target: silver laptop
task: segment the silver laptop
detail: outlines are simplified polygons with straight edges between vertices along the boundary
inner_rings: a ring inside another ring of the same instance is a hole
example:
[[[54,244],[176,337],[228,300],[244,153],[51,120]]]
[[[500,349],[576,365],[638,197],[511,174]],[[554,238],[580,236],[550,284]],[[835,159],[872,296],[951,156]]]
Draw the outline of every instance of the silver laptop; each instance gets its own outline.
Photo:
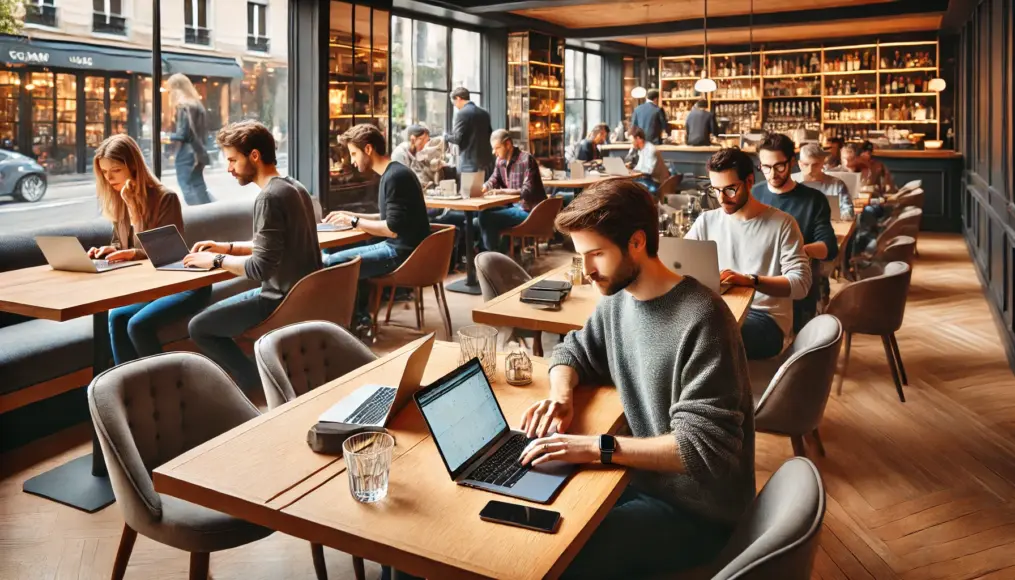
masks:
[[[387,426],[388,422],[410,401],[413,394],[420,388],[423,375],[433,346],[435,333],[430,334],[411,343],[403,348],[412,351],[408,358],[398,386],[394,387],[371,384],[360,387],[327,410],[319,417],[319,421],[374,426]]]
[[[353,229],[352,225],[350,224],[337,225],[328,223],[320,223],[316,225],[316,230],[318,233],[329,232],[339,232],[348,231]]]
[[[552,461],[533,467],[520,465],[521,454],[530,441],[523,432],[510,429],[478,358],[475,358],[417,393],[414,397],[452,480],[457,484],[540,503],[549,503],[576,469],[575,465]]]
[[[585,177],[585,172],[583,163],[580,161],[573,161],[569,164],[570,176],[571,179],[581,179]]]
[[[666,266],[680,275],[693,277],[703,285],[722,295],[730,289],[731,285],[720,283],[720,272],[718,262],[717,242],[667,237],[659,237],[658,256]]]
[[[861,175],[859,172],[839,171],[824,171],[827,175],[838,178],[844,182],[851,199],[856,199],[858,195],[860,187],[860,181]]]
[[[109,262],[105,260],[89,258],[87,253],[77,238],[72,236],[36,236],[34,239],[50,265],[55,270],[94,273],[99,273],[139,265],[139,261]]]
[[[830,212],[830,217],[831,221],[841,221],[841,210],[838,196],[825,194],[825,196],[829,204]]]
[[[603,168],[606,174],[620,176],[627,176],[631,174],[620,157],[604,157],[602,161],[603,163]]]
[[[460,195],[465,199],[481,197],[484,195],[482,189],[484,182],[483,173],[477,172],[466,172],[461,175]]]
[[[184,266],[183,260],[190,252],[182,236],[175,225],[164,226],[137,233],[136,235],[149,259],[157,270],[202,272],[211,270],[211,268],[201,268]]]

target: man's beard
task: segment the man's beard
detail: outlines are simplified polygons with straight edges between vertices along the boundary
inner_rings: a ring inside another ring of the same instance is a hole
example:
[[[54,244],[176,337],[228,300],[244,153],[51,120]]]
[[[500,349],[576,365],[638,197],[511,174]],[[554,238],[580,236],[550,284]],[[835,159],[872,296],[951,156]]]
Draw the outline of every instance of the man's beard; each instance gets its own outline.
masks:
[[[241,186],[245,186],[251,183],[255,180],[257,174],[255,169],[251,168],[248,172],[243,173],[235,172],[234,175],[238,182]]]
[[[640,273],[640,268],[626,255],[614,275],[606,278],[595,275],[589,276],[600,288],[601,293],[606,296],[611,296],[625,289],[639,277]],[[602,287],[605,282],[605,289]]]
[[[774,188],[781,188],[790,180],[790,176],[788,172],[784,177],[777,176],[773,176],[768,184]]]
[[[748,200],[748,196],[744,195],[742,198],[738,198],[737,202],[733,204],[729,204],[724,201],[721,204],[725,212],[729,215],[736,214],[739,210],[745,206]]]

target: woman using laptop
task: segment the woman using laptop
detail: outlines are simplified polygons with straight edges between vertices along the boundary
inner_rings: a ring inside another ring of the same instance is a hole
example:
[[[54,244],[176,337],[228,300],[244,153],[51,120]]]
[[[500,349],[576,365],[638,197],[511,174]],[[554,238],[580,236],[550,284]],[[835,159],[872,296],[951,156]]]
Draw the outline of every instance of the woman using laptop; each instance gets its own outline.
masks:
[[[179,198],[154,177],[145,163],[139,146],[130,136],[120,134],[110,137],[100,144],[96,151],[93,164],[98,198],[103,215],[113,223],[112,244],[89,250],[89,258],[112,261],[141,260],[148,257],[136,242],[135,233],[173,224],[183,235],[184,228]],[[163,350],[157,334],[160,328],[182,318],[188,317],[202,310],[210,302],[211,286],[110,310],[109,315],[109,331],[115,365],[159,353]]]

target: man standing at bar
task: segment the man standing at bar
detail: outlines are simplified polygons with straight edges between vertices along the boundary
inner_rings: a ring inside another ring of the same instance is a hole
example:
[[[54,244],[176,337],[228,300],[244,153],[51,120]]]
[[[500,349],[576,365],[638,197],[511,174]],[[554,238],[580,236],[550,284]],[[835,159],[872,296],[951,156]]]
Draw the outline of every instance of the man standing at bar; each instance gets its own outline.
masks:
[[[258,121],[242,121],[223,128],[216,138],[228,163],[228,170],[242,186],[255,182],[261,189],[253,204],[253,241],[230,242],[200,241],[184,259],[184,265],[202,268],[222,268],[236,275],[262,282],[260,287],[217,302],[192,318],[189,324],[189,335],[206,355],[229,372],[244,390],[260,389],[261,382],[255,364],[234,341],[235,337],[265,320],[278,306],[299,280],[321,268],[322,263],[318,242],[314,209],[309,193],[297,180],[279,175],[276,166],[275,141],[270,131]]]
[[[711,144],[711,137],[718,135],[719,131],[717,120],[715,114],[708,110],[706,100],[702,99],[696,102],[692,110],[687,116],[685,120],[686,135],[686,144],[690,146],[707,146]]]
[[[499,193],[521,195],[521,202],[513,205],[493,208],[482,211],[477,219],[485,248],[491,251],[499,251],[502,231],[522,223],[536,205],[547,198],[542,182],[537,161],[530,154],[515,147],[508,131],[504,129],[495,130],[490,139],[490,144],[497,158],[496,165],[493,174],[483,187],[483,193],[497,192]]]
[[[645,102],[639,105],[634,109],[631,120],[631,129],[640,128],[644,131],[646,140],[653,144],[658,145],[662,143],[662,133],[668,129],[668,122],[665,113],[657,104],[659,97],[659,91],[653,88],[647,91]]]
[[[451,99],[457,111],[454,116],[452,132],[445,136],[446,142],[458,145],[459,149],[457,169],[459,173],[459,180],[462,173],[471,172],[480,172],[487,176],[492,160],[492,156],[489,145],[492,128],[490,117],[488,112],[471,102],[469,90],[463,87],[458,87],[451,92]]]

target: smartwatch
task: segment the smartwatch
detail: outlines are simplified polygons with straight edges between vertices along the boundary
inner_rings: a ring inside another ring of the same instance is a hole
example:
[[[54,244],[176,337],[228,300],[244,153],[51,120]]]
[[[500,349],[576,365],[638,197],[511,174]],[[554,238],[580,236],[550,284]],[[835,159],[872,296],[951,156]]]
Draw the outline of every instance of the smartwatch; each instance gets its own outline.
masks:
[[[354,228],[358,227],[358,224],[360,220],[359,217],[354,216],[351,220],[351,226]]]
[[[601,434],[599,438],[600,459],[602,464],[607,465],[612,464],[612,456],[616,449],[616,440],[614,436],[607,434]]]
[[[754,288],[757,288],[759,284],[759,276],[756,274],[751,274],[750,277],[753,283]]]
[[[222,267],[222,264],[226,256],[223,254],[218,254],[213,258],[212,269],[218,269]]]

